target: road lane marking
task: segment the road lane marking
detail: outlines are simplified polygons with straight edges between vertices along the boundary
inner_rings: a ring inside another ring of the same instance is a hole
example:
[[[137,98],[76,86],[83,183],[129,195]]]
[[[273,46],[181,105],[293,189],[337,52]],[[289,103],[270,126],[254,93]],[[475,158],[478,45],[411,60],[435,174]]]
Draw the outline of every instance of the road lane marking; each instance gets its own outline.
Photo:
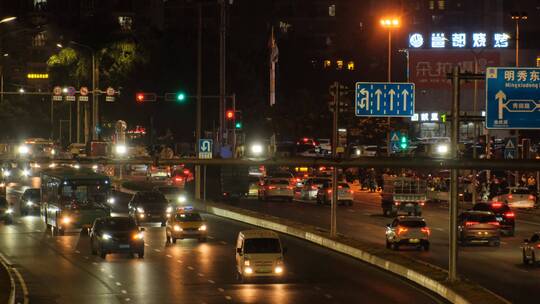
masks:
[[[154,249],[154,251],[158,252],[162,251],[159,249]]]
[[[169,254],[165,255],[169,258],[172,258],[172,255]]]
[[[149,247],[149,244],[145,244],[147,243],[143,244],[147,247]]]
[[[191,266],[188,266],[187,268],[192,271],[195,269]]]
[[[115,277],[111,274],[110,273],[109,278],[113,279]]]
[[[123,294],[127,294],[127,290],[123,290],[125,289],[121,290],[121,291]]]
[[[132,299],[129,298],[125,298],[125,301],[128,302]]]
[[[221,244],[226,245],[227,245],[227,242],[223,241],[220,241]]]
[[[203,277],[205,275],[201,273],[196,274],[200,277]]]
[[[118,286],[119,286],[123,285],[121,283],[117,281],[115,284]]]
[[[328,299],[332,299],[333,297],[333,296],[329,294],[325,294],[324,296]]]
[[[526,220],[518,220],[515,222],[522,223],[533,225],[540,226],[540,223],[528,221]]]
[[[207,236],[208,239],[214,239],[214,237],[212,236]]]
[[[437,228],[432,228],[439,231],[444,231],[444,229],[443,228],[435,227]]]
[[[209,279],[208,282],[212,284],[215,284],[215,281]]]
[[[81,252],[79,250],[75,250],[75,253],[79,254]]]
[[[224,292],[224,289],[222,288],[218,288],[219,293],[220,292]]]
[[[85,259],[89,259],[89,257],[88,256],[84,256]]]
[[[177,260],[178,263],[184,263],[180,260]]]
[[[92,262],[93,265],[98,266],[98,263],[96,262]]]
[[[232,301],[232,297],[227,295],[228,296],[225,296],[226,299],[230,301],[231,299]]]

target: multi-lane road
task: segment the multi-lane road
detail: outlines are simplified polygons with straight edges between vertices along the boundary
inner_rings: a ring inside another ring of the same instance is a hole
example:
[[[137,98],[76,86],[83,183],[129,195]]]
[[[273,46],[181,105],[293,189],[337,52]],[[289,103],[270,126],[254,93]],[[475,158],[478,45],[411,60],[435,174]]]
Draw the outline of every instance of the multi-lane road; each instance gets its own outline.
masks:
[[[47,230],[38,216],[17,217],[14,225],[0,225],[0,251],[20,272],[31,303],[258,303],[369,303],[435,303],[443,301],[415,285],[356,260],[292,237],[281,236],[288,251],[285,259],[288,275],[282,282],[267,281],[245,284],[238,282],[235,277],[234,243],[238,232],[251,226],[209,215],[204,215],[209,227],[209,241],[201,244],[195,240],[184,240],[174,245],[166,245],[163,228],[156,226],[148,227],[145,237],[146,253],[144,259],[134,259],[119,255],[110,255],[104,260],[90,254],[88,237],[75,231],[56,238]],[[125,214],[128,197],[124,194],[119,194],[114,212],[118,214]],[[10,191],[7,198],[17,204],[17,192]]]
[[[500,247],[469,246],[459,248],[458,269],[460,274],[475,281],[515,303],[532,303],[538,301],[537,291],[540,286],[540,268],[521,266],[521,255],[520,246],[523,239],[530,237],[533,232],[540,231],[540,217],[536,217],[531,214],[517,212],[516,231],[515,237],[503,237]],[[385,247],[385,225],[390,223],[391,219],[382,216],[382,211],[380,207],[380,194],[364,192],[356,191],[355,200],[353,207],[338,206],[337,222],[338,232],[353,238],[369,242],[376,246]],[[255,199],[249,199],[238,202],[230,203],[239,207],[294,220],[300,222],[328,229],[330,224],[330,206],[321,206],[311,202],[297,200],[292,202],[274,201],[259,201]],[[447,269],[448,263],[448,209],[446,204],[428,204],[423,211],[423,215],[432,231],[430,252],[403,249],[401,253]]]

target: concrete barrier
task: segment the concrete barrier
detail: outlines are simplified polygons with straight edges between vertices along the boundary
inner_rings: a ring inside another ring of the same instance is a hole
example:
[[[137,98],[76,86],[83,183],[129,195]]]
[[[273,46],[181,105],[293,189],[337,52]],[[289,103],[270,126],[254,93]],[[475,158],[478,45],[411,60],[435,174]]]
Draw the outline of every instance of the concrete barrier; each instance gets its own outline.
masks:
[[[15,296],[16,288],[15,281],[10,270],[10,267],[8,262],[3,255],[0,254],[0,303],[15,304]],[[3,288],[9,286],[8,288]]]
[[[335,239],[315,227],[246,210],[215,203],[209,204],[197,203],[196,207],[208,213],[276,231],[303,239],[335,251],[348,255],[405,278],[439,295],[452,303],[463,304],[506,304],[510,302],[490,291],[468,280],[461,280],[452,284],[446,281],[447,272],[441,268],[394,253],[386,249],[373,248],[373,246],[359,241],[342,237]]]

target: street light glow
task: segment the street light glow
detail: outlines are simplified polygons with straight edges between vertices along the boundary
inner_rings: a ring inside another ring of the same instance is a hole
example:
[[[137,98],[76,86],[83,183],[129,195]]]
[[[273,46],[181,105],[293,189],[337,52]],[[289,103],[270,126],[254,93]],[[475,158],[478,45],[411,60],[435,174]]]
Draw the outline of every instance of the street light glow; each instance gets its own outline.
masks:
[[[259,155],[263,152],[263,148],[261,144],[253,144],[251,147],[251,152],[255,155]]]
[[[61,43],[57,43],[56,46],[59,48],[63,48],[63,45]]]
[[[127,152],[127,147],[124,145],[118,145],[115,147],[115,151],[117,155],[125,155]]]
[[[18,91],[20,92],[18,93],[24,93],[25,92],[24,88],[20,88]]]
[[[19,146],[18,151],[19,154],[27,154],[29,153],[29,149],[28,146],[24,145],[20,145],[22,146]]]
[[[7,17],[1,20],[0,19],[0,23],[6,23],[14,20],[18,18],[14,16],[9,16],[11,17]]]
[[[384,18],[380,19],[380,23],[383,27],[388,28],[396,28],[400,27],[400,19],[398,18],[392,17],[394,18]]]

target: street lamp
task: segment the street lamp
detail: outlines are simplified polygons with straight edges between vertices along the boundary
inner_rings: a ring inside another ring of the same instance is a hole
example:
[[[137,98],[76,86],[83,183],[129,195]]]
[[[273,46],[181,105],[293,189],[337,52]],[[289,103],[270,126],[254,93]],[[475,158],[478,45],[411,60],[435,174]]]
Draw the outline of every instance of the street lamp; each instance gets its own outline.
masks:
[[[17,17],[13,16],[9,16],[11,17],[6,17],[0,20],[0,23],[5,23],[10,22],[17,19]]]
[[[388,77],[387,81],[391,83],[391,40],[392,30],[395,29],[400,28],[401,24],[401,22],[399,18],[395,17],[390,17],[388,18],[384,18],[380,19],[380,23],[382,27],[388,29],[388,69],[387,73]]]
[[[516,43],[515,47],[516,67],[519,67],[519,22],[522,20],[527,20],[528,18],[527,13],[523,12],[515,12],[511,14],[512,21],[513,20],[515,20],[516,26],[516,38],[515,36]]]

